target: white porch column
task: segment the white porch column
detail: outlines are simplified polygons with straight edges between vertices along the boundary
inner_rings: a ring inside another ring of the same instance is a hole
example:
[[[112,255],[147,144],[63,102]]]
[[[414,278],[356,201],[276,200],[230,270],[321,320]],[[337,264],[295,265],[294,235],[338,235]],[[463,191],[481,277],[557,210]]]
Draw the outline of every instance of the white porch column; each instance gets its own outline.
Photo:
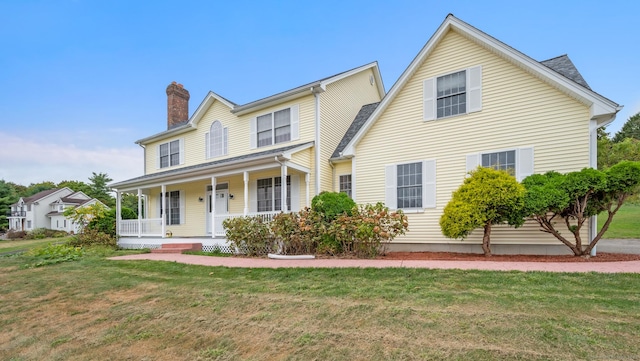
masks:
[[[162,215],[161,216],[161,228],[162,238],[166,238],[166,215],[167,211],[166,206],[166,194],[165,196],[166,190],[166,185],[163,184],[161,187],[161,195],[160,200],[161,204],[160,207]]]
[[[249,175],[247,171],[244,171],[243,175],[244,183],[244,207],[243,214],[244,216],[248,215],[249,211]]]
[[[119,237],[120,236],[121,218],[121,192],[116,190],[116,233]]]
[[[142,195],[142,191],[141,188],[137,188],[138,206],[138,238],[141,238],[142,234],[142,208],[141,203],[142,205],[142,198],[141,200]]]
[[[216,225],[215,218],[216,210],[215,206],[216,202],[216,181],[217,183],[216,177],[212,177],[211,179],[212,191],[210,203],[211,211],[211,230],[212,238],[215,238]]]
[[[305,174],[306,192],[306,201],[305,205],[306,207],[310,207],[310,174],[308,173]]]
[[[286,182],[287,176],[287,167],[285,162],[281,166],[281,211],[285,213],[289,212],[288,211],[287,206],[287,186]]]

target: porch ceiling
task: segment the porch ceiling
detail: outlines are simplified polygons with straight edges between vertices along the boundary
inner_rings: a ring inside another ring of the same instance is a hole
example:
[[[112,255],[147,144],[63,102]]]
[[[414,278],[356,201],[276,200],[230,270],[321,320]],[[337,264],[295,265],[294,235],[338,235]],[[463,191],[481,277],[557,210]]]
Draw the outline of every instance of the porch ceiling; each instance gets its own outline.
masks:
[[[281,164],[275,159],[279,157],[279,161],[288,161],[292,154],[309,148],[313,146],[315,142],[309,142],[294,145],[215,161],[165,171],[142,176],[109,185],[112,188],[122,192],[130,191],[140,188],[145,188],[158,186],[162,184],[170,184],[209,178],[213,176],[220,176],[239,173],[245,171],[252,171],[274,167],[279,167]],[[294,169],[301,170],[305,168],[291,163]]]

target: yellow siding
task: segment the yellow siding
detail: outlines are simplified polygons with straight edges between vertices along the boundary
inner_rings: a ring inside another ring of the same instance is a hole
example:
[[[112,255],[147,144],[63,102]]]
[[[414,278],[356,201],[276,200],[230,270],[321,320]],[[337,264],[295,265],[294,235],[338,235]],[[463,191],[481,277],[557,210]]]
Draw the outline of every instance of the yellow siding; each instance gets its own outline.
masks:
[[[322,136],[321,143],[321,190],[332,190],[332,172],[328,161],[357,114],[363,105],[381,101],[378,89],[383,84],[371,84],[370,80],[374,72],[370,69],[327,85],[327,91],[321,94],[320,110],[321,114],[321,132]]]
[[[333,186],[332,190],[335,192],[339,192],[340,191],[339,186],[339,177],[342,175],[347,175],[352,174],[352,165],[350,160],[348,161],[340,162],[335,164],[333,174],[334,172],[333,182]]]
[[[385,200],[385,165],[427,159],[436,159],[437,208],[409,215],[409,232],[397,242],[460,242],[442,237],[439,225],[439,218],[452,193],[463,181],[466,171],[466,154],[528,146],[534,146],[535,172],[542,173],[551,170],[566,172],[589,166],[589,111],[586,107],[501,58],[453,32],[449,32],[408,82],[359,144],[356,151],[356,198],[360,204]],[[482,111],[428,122],[423,121],[422,83],[424,79],[460,70],[482,64]],[[492,243],[525,243],[532,240],[556,244],[555,239],[537,230],[536,225],[528,225],[517,231],[497,229],[492,233]],[[466,242],[480,242],[481,232],[477,231]]]
[[[150,174],[162,171],[205,163],[216,160],[220,160],[295,144],[301,144],[315,140],[315,103],[312,94],[298,99],[238,117],[230,112],[229,108],[220,102],[216,101],[210,106],[198,123],[197,128],[177,136],[151,143],[146,145],[146,173]],[[279,143],[271,146],[250,149],[250,121],[254,117],[290,107],[297,104],[299,108],[299,139],[284,143]],[[160,169],[157,168],[157,145],[181,138],[184,139],[184,165]],[[206,159],[206,135],[209,131],[212,123],[216,120],[220,121],[222,125],[228,129],[228,154],[225,156]]]

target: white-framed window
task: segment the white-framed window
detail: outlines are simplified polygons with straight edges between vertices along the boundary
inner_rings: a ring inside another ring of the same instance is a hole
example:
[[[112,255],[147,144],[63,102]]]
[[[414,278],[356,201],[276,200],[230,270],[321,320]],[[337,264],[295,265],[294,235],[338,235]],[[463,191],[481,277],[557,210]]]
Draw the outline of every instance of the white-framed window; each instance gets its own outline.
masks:
[[[160,206],[159,213],[161,218],[165,209],[167,210],[165,221],[165,225],[179,225],[184,223],[184,207],[185,201],[181,191],[170,191],[165,193],[164,206],[162,203],[162,194],[159,194],[159,199],[158,203]]]
[[[206,157],[211,158],[223,156],[228,154],[228,132],[227,127],[223,127],[221,122],[217,120],[212,123],[209,132],[205,134],[206,144]]]
[[[352,197],[352,178],[351,174],[346,174],[348,175],[340,175],[339,178],[339,192],[341,192],[345,193],[350,197]]]
[[[520,181],[529,175],[534,173],[534,147],[519,147],[513,148],[497,150],[484,151],[467,155],[466,166],[467,172],[471,171],[479,166],[488,167],[495,169],[504,170],[515,176],[518,181]]]
[[[251,120],[251,149],[255,148],[264,147],[276,144],[283,143],[299,139],[298,104],[288,108],[282,109],[269,113],[261,115]]]
[[[411,162],[394,164],[385,166],[385,177],[386,181],[385,200],[386,205],[391,209],[412,209],[417,210],[436,207],[436,160],[423,160]]]
[[[183,139],[179,139],[160,144],[157,147],[157,168],[163,168],[170,167],[182,164],[184,163],[184,143]]]
[[[458,72],[438,77],[436,83],[436,114],[437,118],[441,118],[466,113],[466,100],[467,96],[466,89],[466,71],[464,70]]]
[[[516,163],[515,158],[516,150],[509,150],[507,151],[502,151],[498,152],[486,153],[481,154],[481,166],[498,170],[504,170],[511,174],[515,176]]]
[[[273,178],[265,178],[257,180],[257,191],[256,195],[257,203],[257,212],[265,212],[278,211],[282,210],[282,177],[275,177]],[[287,209],[291,210],[291,176],[287,176],[286,182],[287,190]]]
[[[482,66],[475,66],[469,68],[458,70],[454,72],[426,79],[423,82],[423,120],[431,120],[449,117],[457,115],[480,111],[482,110]]]

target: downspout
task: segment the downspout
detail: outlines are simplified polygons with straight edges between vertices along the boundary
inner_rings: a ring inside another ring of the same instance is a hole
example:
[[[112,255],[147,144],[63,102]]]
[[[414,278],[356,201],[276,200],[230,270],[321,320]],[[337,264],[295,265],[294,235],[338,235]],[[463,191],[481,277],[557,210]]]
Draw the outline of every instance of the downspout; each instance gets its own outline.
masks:
[[[598,124],[597,120],[590,120],[589,129],[590,130],[589,135],[589,156],[590,154],[589,160],[591,168],[597,169],[597,134]],[[597,215],[595,215],[590,217],[589,223],[588,234],[589,240],[591,243],[597,234]],[[590,256],[595,257],[597,253],[596,249],[597,246],[594,246],[590,252]]]
[[[315,192],[314,196],[320,194],[321,170],[320,164],[321,152],[321,141],[320,130],[321,132],[320,123],[320,114],[321,116],[320,107],[320,92],[323,92],[322,88],[312,87],[311,90],[313,92],[315,99],[315,127],[316,129],[315,140]]]
[[[329,158],[328,162],[331,168],[331,191],[334,192],[336,191],[335,184],[335,166],[332,160],[330,159]]]
[[[145,175],[147,174],[146,169],[146,147],[142,144],[138,143],[138,144],[142,149],[143,147],[143,174]]]

